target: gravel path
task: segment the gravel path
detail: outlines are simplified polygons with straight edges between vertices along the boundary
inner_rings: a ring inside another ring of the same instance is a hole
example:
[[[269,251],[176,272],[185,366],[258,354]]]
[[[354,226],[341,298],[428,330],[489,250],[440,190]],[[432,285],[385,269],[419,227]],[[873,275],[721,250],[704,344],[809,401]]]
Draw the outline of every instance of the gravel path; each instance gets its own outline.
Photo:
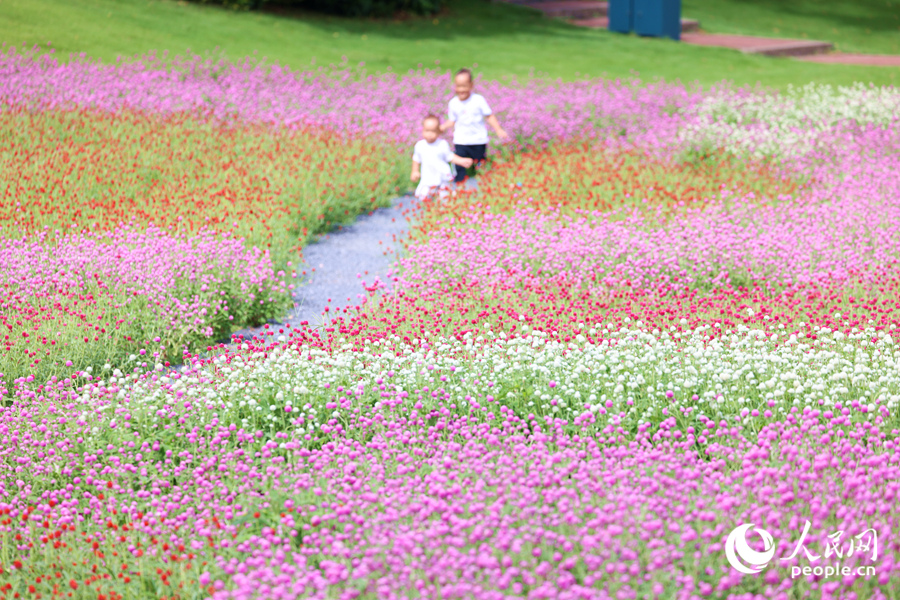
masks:
[[[269,321],[270,324],[287,323],[298,326],[305,320],[312,326],[323,326],[327,321],[328,315],[337,313],[346,307],[358,306],[367,293],[364,286],[372,287],[378,280],[380,287],[390,289],[387,272],[396,261],[401,239],[409,229],[408,215],[415,207],[417,200],[411,196],[395,198],[390,208],[378,208],[370,214],[360,216],[355,223],[331,232],[303,249],[305,263],[297,269],[298,273],[307,272],[296,284],[293,294],[295,307],[282,321]],[[232,335],[241,335],[246,339],[262,332],[265,327],[244,328]]]
[[[339,228],[304,248],[304,264],[297,269],[298,273],[305,273],[296,283],[293,291],[294,309],[282,320],[269,320],[270,332],[272,325],[287,324],[298,327],[304,320],[312,327],[325,327],[331,315],[336,315],[345,308],[359,305],[367,294],[366,287],[371,288],[378,282],[379,289],[390,290],[390,283],[387,273],[396,262],[401,240],[409,229],[408,215],[412,214],[417,205],[417,199],[409,194],[394,199],[391,207],[377,209],[370,214],[362,215],[353,224]],[[240,329],[231,337],[241,336],[246,340],[265,331],[264,326]],[[477,179],[468,179],[463,189],[466,193],[478,194]],[[233,339],[224,339],[221,343],[229,343]]]

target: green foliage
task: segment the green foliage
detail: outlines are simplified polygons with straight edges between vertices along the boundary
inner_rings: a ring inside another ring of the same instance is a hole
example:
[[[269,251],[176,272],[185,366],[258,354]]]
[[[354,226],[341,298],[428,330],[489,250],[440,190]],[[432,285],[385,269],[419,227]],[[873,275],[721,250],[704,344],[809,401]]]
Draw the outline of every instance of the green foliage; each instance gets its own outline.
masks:
[[[266,0],[189,0],[202,4],[215,4],[239,11],[250,10],[256,10],[262,7],[262,6]]]
[[[369,16],[387,17],[402,12],[417,14],[436,14],[443,6],[443,0],[294,0],[294,4],[324,12],[354,17]]]
[[[408,13],[424,15],[435,14],[443,7],[443,0],[284,0],[276,3],[283,6],[306,8],[322,12],[352,17],[389,17],[399,13]],[[258,10],[270,0],[190,0],[202,4],[216,4],[237,10]]]

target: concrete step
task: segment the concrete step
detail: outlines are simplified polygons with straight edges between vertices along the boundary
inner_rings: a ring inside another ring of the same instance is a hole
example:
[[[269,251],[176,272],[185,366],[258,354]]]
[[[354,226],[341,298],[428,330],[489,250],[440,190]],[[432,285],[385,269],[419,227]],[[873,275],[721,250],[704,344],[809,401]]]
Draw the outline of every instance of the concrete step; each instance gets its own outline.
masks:
[[[682,42],[693,45],[723,47],[735,49],[745,53],[772,56],[806,56],[824,53],[833,49],[833,44],[829,42],[810,40],[763,38],[748,36],[702,33],[687,33],[680,38]]]
[[[820,54],[801,57],[801,60],[831,64],[847,64],[871,66],[900,67],[900,55],[880,55],[856,54],[835,52],[828,54]]]
[[[572,24],[579,26],[593,28],[599,28],[604,29],[608,28],[609,21],[608,17],[596,17],[589,19],[576,19],[571,21]],[[700,26],[699,21],[693,19],[681,18],[681,29],[682,33],[693,32],[699,31]]]
[[[513,2],[516,4],[529,7],[540,11],[550,17],[558,18],[579,19],[586,19],[605,16],[608,14],[608,2],[588,0],[551,0],[533,1],[525,2]]]
[[[682,29],[681,42],[693,45],[722,47],[734,49],[747,53],[774,56],[808,57],[825,54],[833,50],[833,44],[825,41],[770,38],[736,35],[701,33],[698,20],[681,18]],[[608,2],[585,0],[502,0],[506,2],[536,9],[551,17],[568,19],[575,25],[594,28],[608,28]],[[872,58],[858,58],[854,56],[843,60],[822,58],[820,62],[847,62],[851,64],[878,64],[893,67],[895,59],[886,57]]]
[[[700,21],[693,19],[681,18],[681,33],[687,33],[698,32],[700,29]]]

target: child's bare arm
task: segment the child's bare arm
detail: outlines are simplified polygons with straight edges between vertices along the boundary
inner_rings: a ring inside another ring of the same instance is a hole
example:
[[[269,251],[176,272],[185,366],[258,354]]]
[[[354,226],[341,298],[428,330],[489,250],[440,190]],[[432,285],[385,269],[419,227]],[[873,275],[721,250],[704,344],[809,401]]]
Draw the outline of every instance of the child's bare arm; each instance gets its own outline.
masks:
[[[468,168],[472,166],[474,162],[472,158],[465,157],[461,157],[455,154],[450,154],[450,162],[456,165],[460,166],[464,168]]]
[[[414,160],[412,163],[412,170],[410,179],[414,182],[418,182],[421,176],[420,173],[420,163]]]
[[[505,131],[500,125],[499,122],[494,114],[486,116],[486,121],[492,128],[500,139],[504,140],[508,138],[508,135]]]
[[[439,128],[442,133],[444,133],[448,130],[454,127],[455,123],[455,121],[447,121],[441,124],[440,124]]]

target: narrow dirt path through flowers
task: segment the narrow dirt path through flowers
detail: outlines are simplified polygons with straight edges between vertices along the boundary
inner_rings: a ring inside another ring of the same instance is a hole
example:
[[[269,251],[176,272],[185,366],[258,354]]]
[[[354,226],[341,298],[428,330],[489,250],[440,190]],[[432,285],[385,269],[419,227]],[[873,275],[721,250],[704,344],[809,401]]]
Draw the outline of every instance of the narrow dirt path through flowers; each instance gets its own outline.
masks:
[[[300,275],[293,291],[294,309],[282,320],[272,320],[266,325],[242,329],[232,334],[232,340],[221,340],[227,343],[237,338],[250,339],[259,335],[275,336],[279,325],[300,326],[304,321],[313,327],[326,327],[332,317],[349,308],[359,306],[369,291],[377,289],[389,290],[391,282],[388,273],[396,261],[402,238],[410,228],[409,216],[414,213],[418,200],[410,194],[394,198],[391,207],[377,209],[371,213],[362,215],[352,225],[340,227],[303,249],[304,263],[296,270]],[[477,179],[469,179],[463,189],[468,193],[478,193]]]
[[[414,209],[417,201],[413,196],[402,196],[395,199],[391,207],[377,209],[371,213],[360,216],[354,224],[335,230],[303,249],[304,263],[296,271],[300,276],[293,291],[295,307],[282,321],[270,321],[267,326],[240,329],[232,337],[251,338],[261,334],[275,335],[278,329],[272,325],[288,324],[298,326],[305,321],[311,326],[325,326],[332,316],[348,308],[360,305],[367,292],[375,287],[389,288],[388,271],[395,262],[402,238],[411,226],[408,217]]]

